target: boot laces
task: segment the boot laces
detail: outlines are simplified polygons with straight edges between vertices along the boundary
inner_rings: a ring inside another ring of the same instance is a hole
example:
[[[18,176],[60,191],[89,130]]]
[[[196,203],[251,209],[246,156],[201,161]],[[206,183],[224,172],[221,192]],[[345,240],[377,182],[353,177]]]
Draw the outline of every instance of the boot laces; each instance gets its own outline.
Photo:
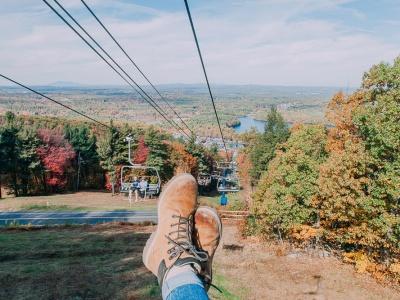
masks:
[[[171,217],[178,219],[176,223],[170,224],[171,228],[176,228],[175,230],[171,230],[166,237],[168,240],[168,244],[172,245],[168,252],[169,256],[169,260],[171,260],[185,252],[193,256],[200,262],[204,262],[208,260],[208,254],[204,251],[197,250],[192,241],[193,221],[193,216],[191,215],[188,217],[183,217],[179,215],[174,215]]]

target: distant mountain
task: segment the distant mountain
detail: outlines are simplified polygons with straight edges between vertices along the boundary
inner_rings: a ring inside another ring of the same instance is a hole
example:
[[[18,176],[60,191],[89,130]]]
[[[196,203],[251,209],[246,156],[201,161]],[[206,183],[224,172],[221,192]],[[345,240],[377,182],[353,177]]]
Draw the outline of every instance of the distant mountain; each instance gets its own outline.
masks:
[[[49,83],[48,86],[57,87],[83,87],[84,85],[75,82],[63,81],[55,81],[57,82]]]

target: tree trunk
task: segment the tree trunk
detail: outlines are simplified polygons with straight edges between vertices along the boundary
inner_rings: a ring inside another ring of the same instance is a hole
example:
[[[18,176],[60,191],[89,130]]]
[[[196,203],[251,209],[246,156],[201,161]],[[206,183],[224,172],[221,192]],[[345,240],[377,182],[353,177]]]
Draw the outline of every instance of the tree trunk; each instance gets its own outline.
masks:
[[[18,197],[19,196],[18,191],[17,177],[17,173],[14,171],[12,175],[12,179],[13,181],[12,186],[13,184],[14,193],[15,197]]]
[[[22,194],[26,196],[27,194],[28,196],[28,181],[26,180],[25,179],[22,183]]]
[[[44,171],[43,170],[42,177],[42,181],[44,194],[47,194],[47,190],[46,179],[46,175]]]

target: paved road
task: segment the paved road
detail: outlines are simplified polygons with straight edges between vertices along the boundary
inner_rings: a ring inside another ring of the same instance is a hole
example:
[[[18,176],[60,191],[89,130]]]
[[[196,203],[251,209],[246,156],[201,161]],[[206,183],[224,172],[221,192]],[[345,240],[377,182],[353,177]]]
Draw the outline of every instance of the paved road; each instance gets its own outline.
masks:
[[[83,224],[92,224],[117,221],[122,221],[135,223],[147,221],[157,222],[157,215],[156,211],[106,211],[84,212],[24,212],[0,212],[0,226],[2,226],[15,222],[19,224],[46,225]]]

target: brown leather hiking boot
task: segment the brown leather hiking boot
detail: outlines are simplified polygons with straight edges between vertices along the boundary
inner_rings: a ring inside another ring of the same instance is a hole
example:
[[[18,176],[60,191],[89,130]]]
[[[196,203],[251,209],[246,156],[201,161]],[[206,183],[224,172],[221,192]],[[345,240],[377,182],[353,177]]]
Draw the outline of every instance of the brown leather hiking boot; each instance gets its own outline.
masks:
[[[161,288],[164,279],[172,266],[192,265],[199,271],[201,267],[201,262],[207,261],[208,257],[205,252],[197,251],[192,242],[193,226],[193,217],[197,204],[197,183],[194,177],[189,174],[181,174],[171,179],[163,191],[159,199],[158,208],[158,225],[156,230],[151,236],[147,242],[143,252],[143,261],[145,265],[153,274],[157,276]]]
[[[194,219],[195,227],[193,241],[198,250],[205,251],[208,255],[208,260],[202,263],[202,267],[200,272],[200,276],[203,280],[205,284],[207,291],[212,283],[212,265],[213,257],[218,246],[222,235],[222,224],[217,212],[215,209],[208,207],[202,206],[197,209],[195,216],[195,221]]]

